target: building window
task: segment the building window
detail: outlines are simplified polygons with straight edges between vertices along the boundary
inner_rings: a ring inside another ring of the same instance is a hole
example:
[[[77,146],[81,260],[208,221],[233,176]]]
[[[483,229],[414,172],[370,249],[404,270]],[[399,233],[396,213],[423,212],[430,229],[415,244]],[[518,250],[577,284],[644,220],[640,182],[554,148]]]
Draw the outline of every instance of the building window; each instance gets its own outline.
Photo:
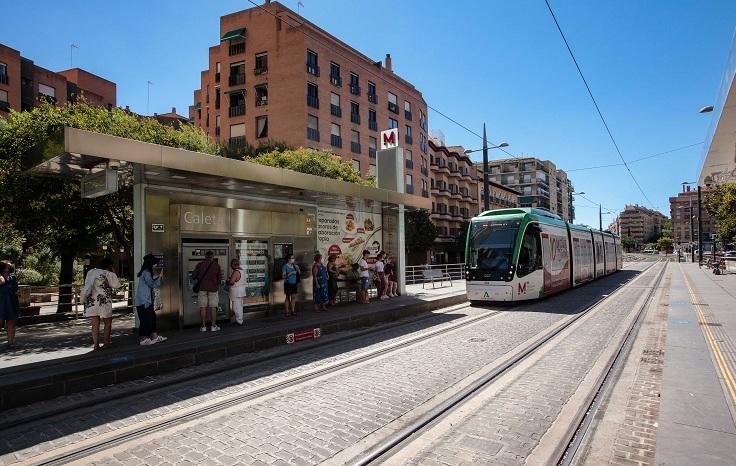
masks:
[[[399,124],[397,120],[392,118],[389,118],[388,120],[389,129],[398,128],[399,126]]]
[[[377,131],[377,115],[375,110],[371,109],[369,109],[368,116],[368,121],[369,129],[374,130],[372,131]]]
[[[376,158],[377,150],[377,140],[376,138],[371,136],[370,138],[369,136],[369,157],[374,159]]]
[[[243,146],[245,143],[245,124],[236,124],[230,126],[230,133],[229,144],[232,146]]]
[[[245,98],[243,92],[237,92],[230,94],[230,105],[228,109],[228,116],[233,117],[240,116],[245,114]]]
[[[220,62],[216,62],[216,66],[215,81],[217,83],[219,83],[221,78],[221,64]]]
[[[405,142],[410,145],[413,144],[413,140],[412,127],[406,124],[405,129]]]
[[[420,120],[419,124],[420,128],[426,131],[427,129],[427,121],[426,116],[422,110],[420,110]]]
[[[428,171],[427,160],[425,157],[421,157],[421,172],[424,176],[428,176]]]
[[[221,127],[221,119],[220,115],[216,115],[215,120],[215,132],[216,136],[219,136],[220,135]]]
[[[307,49],[307,61],[306,65],[307,69],[307,72],[315,76],[319,76],[318,56],[316,52]]]
[[[397,114],[399,113],[398,100],[397,96],[394,94],[390,92],[388,92],[388,110],[392,112],[393,113]]]
[[[230,39],[229,44],[229,55],[231,56],[245,52],[245,40],[243,36],[237,36]]]
[[[351,102],[351,122],[356,124],[360,124],[361,120],[360,119],[359,104],[355,102]]]
[[[413,168],[413,158],[412,154],[410,150],[404,150],[405,158],[405,165],[406,169],[412,170]]]
[[[229,85],[232,86],[241,85],[245,84],[245,62],[241,62],[230,64],[230,68]]]
[[[318,91],[318,86],[310,82],[307,85],[307,102],[308,106],[315,108],[319,108]]]
[[[351,134],[351,152],[358,154],[361,154],[360,136],[359,132],[352,129]]]
[[[358,160],[353,160],[352,163],[353,167],[356,171],[360,173],[360,161]]]
[[[268,137],[268,116],[260,116],[256,118],[256,138],[264,138]]]
[[[318,118],[313,115],[308,115],[307,122],[307,139],[314,141],[320,141],[320,135],[318,127]]]
[[[404,111],[405,119],[409,121],[413,120],[412,119],[412,115],[411,106],[410,102],[406,101],[404,103]]]
[[[45,98],[52,102],[56,102],[55,93],[55,88],[46,84],[38,83],[39,98]]]
[[[331,62],[330,67],[330,80],[332,84],[339,87],[342,83],[340,72],[340,67],[337,63]]]
[[[341,148],[342,146],[341,134],[341,130],[340,126],[334,123],[331,123],[331,145],[335,147]]]
[[[3,104],[8,104],[8,95],[7,91],[4,90],[0,90],[0,110],[3,110],[7,111],[7,108],[3,108],[3,106],[8,106]]]
[[[377,102],[377,95],[376,86],[374,82],[368,81],[368,98],[369,102],[376,104]]]
[[[215,109],[220,109],[221,105],[221,91],[220,86],[216,86],[215,89]]]
[[[424,197],[429,197],[428,184],[426,180],[427,179],[422,179],[421,182],[422,186],[422,190],[421,195]]]
[[[262,74],[267,73],[268,69],[268,56],[266,52],[262,52],[255,55],[255,61],[254,74],[258,75]]]
[[[370,164],[369,167],[368,174],[375,177],[376,175],[376,165],[374,164]]]
[[[338,117],[341,117],[340,97],[341,96],[335,93],[331,93],[331,115]]]
[[[361,89],[359,85],[359,79],[358,75],[354,73],[350,73],[350,90],[352,94],[360,96],[361,94]]]
[[[413,194],[413,179],[411,174],[407,174],[405,175],[406,185],[406,193]]]
[[[268,104],[268,84],[262,84],[255,86],[256,106],[264,106]]]

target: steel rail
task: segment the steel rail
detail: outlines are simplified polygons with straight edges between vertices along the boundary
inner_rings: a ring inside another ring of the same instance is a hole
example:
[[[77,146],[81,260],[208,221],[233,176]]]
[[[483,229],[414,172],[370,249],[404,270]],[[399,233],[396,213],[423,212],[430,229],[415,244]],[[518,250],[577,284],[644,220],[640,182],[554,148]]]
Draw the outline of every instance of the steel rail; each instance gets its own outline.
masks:
[[[406,443],[426,429],[436,421],[492,383],[502,375],[527,358],[552,339],[614,295],[627,287],[631,281],[614,292],[603,296],[571,318],[551,330],[535,341],[458,392],[423,415],[407,426],[401,429],[375,446],[351,464],[358,466],[363,466],[384,461],[384,457],[393,450],[399,449]],[[653,263],[641,272],[640,277],[658,263]]]
[[[572,465],[581,446],[590,431],[591,426],[603,403],[608,397],[624,366],[649,307],[668,267],[669,261],[657,261],[665,263],[638,311],[635,318],[629,327],[617,350],[606,366],[596,385],[597,389],[588,397],[576,416],[576,420],[566,434],[566,441],[560,442],[553,456],[556,460],[556,464],[564,466]]]

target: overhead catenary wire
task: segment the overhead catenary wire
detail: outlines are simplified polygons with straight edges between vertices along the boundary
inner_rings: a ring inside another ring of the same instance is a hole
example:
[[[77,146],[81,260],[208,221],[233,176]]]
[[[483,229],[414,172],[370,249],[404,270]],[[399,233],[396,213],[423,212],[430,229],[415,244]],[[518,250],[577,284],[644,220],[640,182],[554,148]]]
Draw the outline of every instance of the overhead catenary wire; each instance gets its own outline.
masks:
[[[697,146],[701,146],[704,142],[700,142],[675,148],[670,150],[649,155],[628,161],[629,165],[635,163],[645,160],[661,156]],[[611,164],[592,166],[569,169],[565,169],[566,172],[570,172],[614,167],[619,166],[623,166],[623,163],[617,163]]]
[[[651,207],[655,207],[632,172],[620,149],[600,108],[582,71],[561,27],[548,0],[544,0],[547,7],[567,49],[583,82],[608,135],[614,146],[618,155],[632,180]]]

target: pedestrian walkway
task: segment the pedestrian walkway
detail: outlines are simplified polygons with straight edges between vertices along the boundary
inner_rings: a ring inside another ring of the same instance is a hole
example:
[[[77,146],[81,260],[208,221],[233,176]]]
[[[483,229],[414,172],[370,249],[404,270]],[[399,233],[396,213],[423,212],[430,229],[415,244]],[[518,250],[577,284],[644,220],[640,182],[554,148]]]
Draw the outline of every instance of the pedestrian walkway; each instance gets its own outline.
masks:
[[[151,347],[141,347],[138,342],[131,313],[114,318],[112,346],[109,350],[92,351],[88,318],[20,327],[17,336],[18,348],[0,352],[0,409],[102,386],[152,375],[248,352],[306,339],[318,338],[322,334],[372,325],[460,303],[465,301],[465,281],[453,281],[452,286],[423,289],[421,285],[407,285],[407,295],[365,305],[354,303],[339,305],[326,313],[302,312],[288,320],[275,311],[271,316],[248,321],[245,326],[224,326],[221,332],[201,332],[196,328],[165,333],[169,340]]]
[[[656,442],[656,465],[697,464],[736,465],[736,383],[733,378],[736,373],[736,347],[734,343],[736,335],[736,275],[714,275],[710,270],[691,263],[682,263],[673,268],[662,383],[661,403]]]

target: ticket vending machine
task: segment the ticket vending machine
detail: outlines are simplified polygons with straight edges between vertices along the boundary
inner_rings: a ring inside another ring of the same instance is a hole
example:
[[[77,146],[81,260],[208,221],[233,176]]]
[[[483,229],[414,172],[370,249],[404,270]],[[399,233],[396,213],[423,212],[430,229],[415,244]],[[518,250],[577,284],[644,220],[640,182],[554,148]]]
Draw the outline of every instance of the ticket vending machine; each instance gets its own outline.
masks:
[[[181,266],[182,274],[182,280],[181,284],[182,296],[183,324],[187,326],[201,323],[197,293],[193,293],[193,284],[192,273],[198,263],[204,260],[206,252],[210,249],[214,254],[214,261],[221,267],[224,279],[227,279],[229,268],[229,240],[223,240],[199,241],[195,240],[183,240],[182,245],[182,262]],[[217,316],[218,320],[225,320],[229,318],[229,297],[222,284],[219,288],[219,303]]]

